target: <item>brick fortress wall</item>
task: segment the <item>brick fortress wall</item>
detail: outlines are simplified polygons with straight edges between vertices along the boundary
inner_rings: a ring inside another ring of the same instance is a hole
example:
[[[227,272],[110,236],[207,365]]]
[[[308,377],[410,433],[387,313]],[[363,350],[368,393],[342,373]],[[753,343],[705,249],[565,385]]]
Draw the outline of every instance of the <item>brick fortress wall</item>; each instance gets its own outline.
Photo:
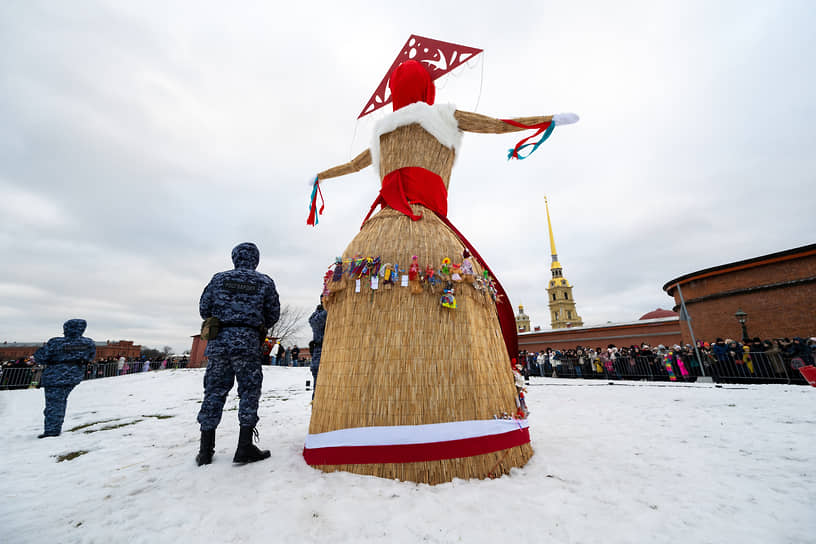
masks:
[[[749,336],[764,339],[801,336],[806,337],[816,334],[816,244],[703,270],[672,280],[664,286],[664,290],[675,299],[674,311],[680,311],[680,297],[676,284],[680,285],[696,339],[712,342],[718,337],[742,340],[742,330],[734,314],[739,308],[748,314],[747,329]],[[687,324],[681,321],[683,340],[689,343],[691,338]]]
[[[519,349],[534,352],[542,351],[549,347],[555,350],[573,349],[577,346],[588,348],[605,348],[610,344],[620,347],[635,345],[640,345],[644,342],[652,346],[663,344],[667,346],[680,343],[682,338],[677,317],[639,321],[632,323],[593,327],[567,328],[540,332],[524,333],[518,335]]]

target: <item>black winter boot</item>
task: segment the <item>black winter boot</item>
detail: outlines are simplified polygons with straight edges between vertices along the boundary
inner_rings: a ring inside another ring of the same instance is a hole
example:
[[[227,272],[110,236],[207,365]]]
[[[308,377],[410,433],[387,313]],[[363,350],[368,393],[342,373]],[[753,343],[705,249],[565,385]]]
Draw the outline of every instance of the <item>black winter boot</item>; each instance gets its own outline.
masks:
[[[247,427],[241,426],[238,444],[234,457],[233,462],[241,464],[255,462],[269,458],[271,454],[269,450],[261,450],[252,443],[253,435],[258,436],[257,430],[253,427]]]
[[[196,462],[198,466],[211,464],[214,453],[215,433],[215,429],[211,429],[213,430],[201,431],[200,450],[196,457]]]

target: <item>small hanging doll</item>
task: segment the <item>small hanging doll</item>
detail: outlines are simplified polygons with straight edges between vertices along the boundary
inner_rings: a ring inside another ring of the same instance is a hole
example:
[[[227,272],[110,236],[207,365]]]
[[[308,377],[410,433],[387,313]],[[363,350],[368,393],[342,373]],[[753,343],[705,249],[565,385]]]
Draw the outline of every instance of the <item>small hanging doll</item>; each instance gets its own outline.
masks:
[[[461,265],[457,263],[452,264],[451,277],[452,281],[457,283],[462,282],[463,279],[461,275]]]
[[[483,279],[485,290],[490,296],[493,302],[496,302],[498,293],[494,282],[487,270],[483,270]]]
[[[452,281],[448,281],[446,285],[440,300],[441,305],[446,308],[455,309],[456,307],[456,300],[454,294],[454,290]]]
[[[464,248],[463,253],[463,261],[460,268],[462,277],[465,282],[469,283],[473,283],[475,279],[472,263],[470,259],[470,254],[468,250]]]
[[[329,285],[331,282],[333,276],[333,272],[328,269],[324,275],[323,282],[323,289],[321,293],[321,301],[327,299],[331,295],[331,291],[329,289]]]
[[[434,291],[441,284],[441,280],[435,272],[433,267],[429,263],[426,267],[424,275],[425,276],[425,280],[428,284],[431,290]]]
[[[474,276],[474,280],[472,284],[473,288],[476,293],[482,295],[475,298],[483,303],[486,303],[485,296],[485,286],[483,280],[479,277]]]
[[[411,294],[417,294],[422,293],[422,287],[420,275],[420,270],[417,257],[415,254],[412,258],[411,264],[409,268],[408,275],[410,290]]]
[[[328,283],[328,290],[331,292],[337,292],[342,290],[345,286],[345,282],[343,276],[343,262],[340,257],[336,257],[330,281]]]
[[[442,280],[446,281],[452,279],[450,278],[451,268],[451,262],[450,258],[445,257],[442,261],[441,265],[438,272]]]
[[[396,277],[393,267],[392,263],[385,263],[380,270],[380,276],[382,280],[383,288],[389,290],[392,288]]]

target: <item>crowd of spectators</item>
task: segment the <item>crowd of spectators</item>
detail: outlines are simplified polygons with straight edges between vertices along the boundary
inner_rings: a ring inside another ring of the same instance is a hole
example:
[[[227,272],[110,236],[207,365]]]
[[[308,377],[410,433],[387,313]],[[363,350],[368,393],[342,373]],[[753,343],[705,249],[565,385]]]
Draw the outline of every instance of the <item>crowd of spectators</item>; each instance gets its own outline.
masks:
[[[167,358],[160,360],[153,360],[145,358],[135,359],[128,359],[124,357],[111,357],[85,365],[84,379],[91,379],[108,377],[173,368],[186,368],[189,361],[187,357],[177,358]],[[3,362],[0,366],[0,390],[7,389],[22,389],[30,387],[37,387],[42,370],[42,365],[38,365],[33,357],[29,356]]]
[[[282,344],[278,343],[273,345],[265,346],[263,350],[263,364],[271,365],[292,367],[309,366],[311,358],[311,345],[308,353],[295,345],[289,348],[284,348]]]
[[[652,346],[645,344],[618,347],[612,343],[605,348],[577,346],[573,349],[557,350],[550,348],[540,352],[520,352],[519,358],[526,376],[614,379],[693,381],[704,375],[721,382],[806,383],[798,369],[813,364],[816,359],[816,337],[807,339],[798,337],[763,340],[757,337],[743,343],[734,340],[718,338],[712,343],[700,341],[696,348],[692,345]]]

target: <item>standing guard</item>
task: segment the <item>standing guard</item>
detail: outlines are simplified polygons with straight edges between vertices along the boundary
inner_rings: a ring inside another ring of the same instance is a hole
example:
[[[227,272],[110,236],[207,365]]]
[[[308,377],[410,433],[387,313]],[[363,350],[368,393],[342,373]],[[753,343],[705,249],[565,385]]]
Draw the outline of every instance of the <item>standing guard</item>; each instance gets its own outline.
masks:
[[[36,363],[45,365],[40,384],[45,390],[44,431],[38,438],[60,436],[67,406],[67,398],[74,387],[82,381],[86,365],[95,359],[96,347],[93,340],[82,335],[88,325],[84,319],[70,319],[63,324],[64,336],[52,338],[42,347],[37,350],[34,356]]]
[[[208,342],[205,352],[208,362],[204,378],[205,395],[198,417],[201,433],[200,450],[195,460],[199,466],[211,463],[214,454],[215,430],[219,423],[226,398],[236,379],[238,384],[240,434],[233,462],[238,463],[253,462],[269,458],[269,450],[261,450],[252,443],[253,434],[257,437],[258,408],[263,375],[261,366],[262,346],[268,331],[278,320],[280,313],[279,297],[273,280],[268,276],[256,271],[259,261],[259,250],[254,243],[241,243],[231,251],[235,269],[216,273],[203,291],[200,301],[200,315],[206,321],[201,334]]]

